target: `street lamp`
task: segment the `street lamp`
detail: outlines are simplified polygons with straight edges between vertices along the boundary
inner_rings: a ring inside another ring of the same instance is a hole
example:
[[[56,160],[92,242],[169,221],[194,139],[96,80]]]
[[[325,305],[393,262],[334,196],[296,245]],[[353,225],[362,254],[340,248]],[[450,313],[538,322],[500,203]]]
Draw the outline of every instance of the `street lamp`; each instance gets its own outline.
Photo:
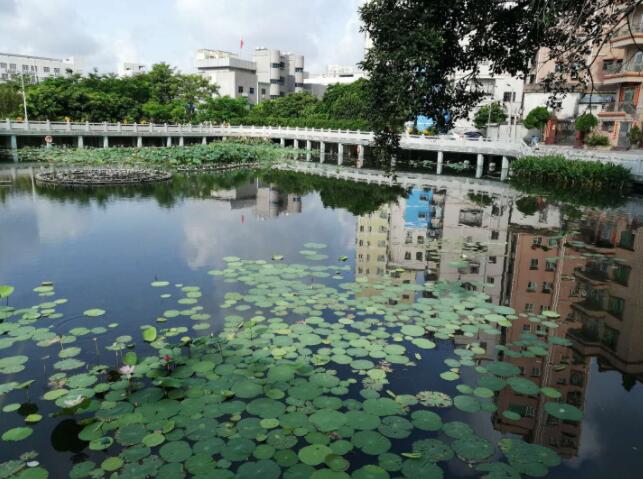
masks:
[[[24,74],[22,74],[21,77],[22,92],[21,92],[23,100],[23,105],[25,120],[28,124],[28,116],[26,98],[26,94],[24,78]]]

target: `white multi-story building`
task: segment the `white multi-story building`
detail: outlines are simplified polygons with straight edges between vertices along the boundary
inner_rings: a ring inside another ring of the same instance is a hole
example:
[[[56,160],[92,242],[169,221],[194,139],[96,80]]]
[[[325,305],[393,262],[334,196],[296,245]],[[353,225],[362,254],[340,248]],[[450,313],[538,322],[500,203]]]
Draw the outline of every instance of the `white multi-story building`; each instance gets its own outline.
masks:
[[[490,70],[490,63],[484,62],[479,65],[480,69],[478,76],[480,82],[485,93],[484,99],[473,109],[468,118],[464,118],[456,121],[456,127],[463,127],[472,128],[474,124],[473,121],[475,114],[481,107],[496,102],[500,102],[504,107],[508,117],[507,120],[521,117],[522,109],[524,80],[520,77],[511,75],[507,73],[495,74]],[[455,76],[455,81],[460,80],[465,77],[468,72],[457,72]]]
[[[25,75],[26,79],[34,83],[49,77],[60,77],[69,75],[78,72],[78,68],[75,63],[73,58],[63,59],[59,59],[35,56],[6,53],[0,53],[0,83]]]
[[[326,72],[319,74],[311,75],[304,79],[304,89],[320,99],[327,90],[328,86],[336,84],[349,84],[363,78],[367,78],[367,74],[362,70],[356,66],[338,65],[327,65]]]
[[[119,65],[118,70],[118,75],[121,77],[130,77],[139,73],[144,73],[147,71],[147,67],[145,64],[129,62],[124,62]]]
[[[258,48],[254,51],[252,61],[243,59],[234,53],[217,50],[202,49],[197,51],[195,66],[200,73],[219,86],[219,95],[235,98],[246,97],[250,104],[255,104],[264,100],[277,98],[288,93],[302,92],[304,88],[304,56],[290,53],[283,54],[278,50],[262,48]]]

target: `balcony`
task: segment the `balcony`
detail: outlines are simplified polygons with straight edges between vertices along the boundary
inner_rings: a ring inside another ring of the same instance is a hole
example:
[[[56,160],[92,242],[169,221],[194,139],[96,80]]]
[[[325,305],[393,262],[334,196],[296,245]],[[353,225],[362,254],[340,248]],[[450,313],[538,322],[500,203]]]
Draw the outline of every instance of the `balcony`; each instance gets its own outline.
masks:
[[[639,23],[640,24],[631,25],[631,30],[626,26],[618,30],[614,35],[611,41],[612,48],[622,48],[633,45],[641,44],[643,41],[643,22]]]
[[[643,113],[643,108],[639,107],[634,102],[612,102],[604,105],[602,110],[598,114],[599,117],[603,118],[605,117],[621,119],[635,119]],[[643,82],[643,75],[641,79]]]
[[[643,62],[639,61],[634,62],[618,63],[608,66],[604,72],[604,84],[616,84],[626,82],[643,82]],[[643,34],[640,40],[643,41]]]

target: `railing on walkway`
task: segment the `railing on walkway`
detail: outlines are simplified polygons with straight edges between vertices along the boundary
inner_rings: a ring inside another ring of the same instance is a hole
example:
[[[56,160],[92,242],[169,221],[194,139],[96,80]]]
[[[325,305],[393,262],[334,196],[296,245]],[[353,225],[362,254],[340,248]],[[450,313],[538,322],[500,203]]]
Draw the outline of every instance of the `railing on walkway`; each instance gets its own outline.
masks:
[[[164,124],[90,123],[37,121],[25,122],[7,120],[0,122],[0,135],[22,135],[105,136],[173,136],[250,137],[284,139],[364,145],[372,144],[374,137],[373,132],[335,129],[323,129],[288,127],[201,124],[183,124],[174,125]],[[499,154],[513,156],[522,152],[525,144],[500,140],[455,138],[451,136],[443,135],[429,136],[404,134],[401,139],[402,147],[406,149],[438,149],[443,146],[447,151],[473,152],[474,148],[485,154]]]

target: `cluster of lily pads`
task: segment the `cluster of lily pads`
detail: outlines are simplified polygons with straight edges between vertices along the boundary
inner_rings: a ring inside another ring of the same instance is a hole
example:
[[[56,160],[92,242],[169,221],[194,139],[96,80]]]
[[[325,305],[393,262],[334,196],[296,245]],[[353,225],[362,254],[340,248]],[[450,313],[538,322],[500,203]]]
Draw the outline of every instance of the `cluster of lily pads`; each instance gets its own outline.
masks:
[[[497,444],[475,433],[464,414],[499,413],[509,420],[520,420],[512,411],[498,411],[493,397],[506,386],[523,395],[544,395],[546,412],[566,420],[581,420],[582,414],[575,407],[557,401],[560,395],[519,376],[519,369],[507,360],[476,366],[475,357],[487,352],[477,338],[480,333],[496,335],[518,317],[512,308],[490,304],[485,293],[466,291],[458,285],[434,281],[422,285],[401,283],[394,274],[375,282],[363,278],[351,279],[345,256],[329,263],[322,243],[307,243],[300,253],[305,261],[293,264],[282,254],[267,260],[246,260],[236,257],[224,257],[225,268],[210,271],[217,288],[231,287],[220,306],[222,314],[211,315],[199,302],[203,295],[200,288],[157,279],[150,284],[163,300],[177,305],[141,328],[141,337],[119,336],[105,348],[116,355],[117,366],[84,362],[76,339],[105,333],[119,325],[76,327],[62,335],[47,320],[60,318],[56,308],[67,300],[53,299],[26,309],[0,306],[0,349],[8,349],[18,342],[31,341],[44,348],[57,348],[43,401],[54,403],[60,415],[71,415],[80,427],[79,439],[86,442],[87,459],[74,464],[69,473],[70,478],[155,478],[370,479],[438,479],[444,476],[442,466],[451,461],[465,462],[486,479],[541,477],[561,461],[553,450],[515,438],[502,438]],[[35,461],[15,460],[0,465],[0,478],[47,478],[47,471]],[[555,341],[533,337],[524,337],[520,344],[500,346],[498,353],[508,356],[545,353]],[[2,441],[28,442],[41,417],[25,418],[26,425],[2,431]],[[435,348],[446,349],[455,336],[469,338],[467,345],[455,348],[443,367],[425,360]],[[415,368],[417,390],[396,392],[392,385],[395,374]],[[0,375],[20,373],[30,361],[25,355],[0,358]],[[457,395],[448,394],[466,366],[478,372],[477,387],[459,383]],[[106,320],[110,313],[98,308],[83,311],[88,323]],[[0,394],[7,395],[30,386],[26,383],[4,382]],[[531,317],[545,328],[556,327],[554,313]],[[33,291],[42,296],[56,296],[52,283],[44,283]],[[428,389],[426,377],[439,375],[445,390]],[[463,420],[444,421],[444,412],[457,408]],[[14,402],[3,407],[3,414],[11,414],[21,406]],[[398,301],[409,294],[416,299],[412,302]],[[13,291],[0,289],[6,297]]]

